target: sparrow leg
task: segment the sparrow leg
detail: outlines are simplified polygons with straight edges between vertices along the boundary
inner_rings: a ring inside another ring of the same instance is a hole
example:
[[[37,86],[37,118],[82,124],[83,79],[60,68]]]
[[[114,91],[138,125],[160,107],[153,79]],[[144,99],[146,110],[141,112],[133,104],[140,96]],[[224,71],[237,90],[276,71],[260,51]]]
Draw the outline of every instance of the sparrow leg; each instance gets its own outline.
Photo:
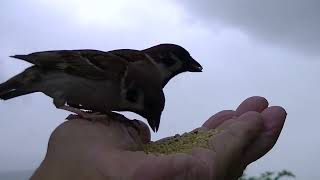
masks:
[[[77,108],[72,107],[70,106],[64,105],[58,108],[61,109],[71,112],[72,112],[78,115],[78,116],[85,117],[86,117],[88,113]]]
[[[120,121],[127,126],[129,126],[133,128],[139,133],[140,133],[138,126],[138,121],[133,120],[130,120],[123,115],[118,113],[112,112],[106,113],[108,114],[103,114],[99,112],[86,112],[74,107],[68,106],[67,107],[66,105],[59,108],[62,109],[75,113],[76,115],[71,114],[65,119],[71,120],[73,119],[84,118],[94,122],[98,120],[104,120],[102,121],[106,123],[106,125],[109,125],[111,120],[116,120]]]
[[[70,106],[64,105],[58,108],[61,109],[71,112],[75,113],[77,115],[69,115],[66,119],[70,120],[72,119],[83,118],[95,122],[93,121],[102,120],[106,120],[108,117],[108,115],[100,113],[89,113],[84,111],[77,108],[72,107]]]

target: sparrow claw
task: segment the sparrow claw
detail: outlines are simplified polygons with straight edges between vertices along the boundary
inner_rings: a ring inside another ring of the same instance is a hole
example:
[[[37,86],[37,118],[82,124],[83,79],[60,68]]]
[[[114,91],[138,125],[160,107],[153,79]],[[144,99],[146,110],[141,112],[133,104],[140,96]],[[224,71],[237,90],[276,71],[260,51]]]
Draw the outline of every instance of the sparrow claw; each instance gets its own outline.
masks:
[[[113,112],[111,112],[107,114],[103,114],[99,112],[83,112],[83,110],[81,114],[71,114],[65,119],[69,120],[80,119],[85,119],[92,122],[96,122],[99,121],[105,123],[108,127],[110,123],[110,121],[115,120],[119,121],[125,125],[125,126],[130,127],[136,130],[140,136],[140,127],[139,129],[140,124],[138,120],[135,119],[133,120],[128,119],[128,118],[121,114]]]
[[[93,112],[95,113],[89,113],[91,114],[88,113],[80,115],[83,117],[81,118],[83,118],[93,122],[100,121],[106,121],[110,118],[109,117],[107,114],[103,114],[98,112]]]
[[[81,118],[81,116],[74,114],[70,114],[70,116],[69,114],[67,118],[66,116],[66,120],[72,120]]]
[[[109,115],[108,116],[112,119],[116,119],[122,121],[126,121],[130,120],[123,115],[115,112],[111,112],[107,114]]]
[[[88,115],[94,114],[96,116],[105,116],[105,118],[98,120],[103,120],[108,126],[110,122],[111,121],[116,120],[114,121],[119,121],[125,125],[126,127],[130,127],[134,129],[140,134],[140,125],[138,121],[139,120],[131,120],[126,117],[123,115],[119,113],[114,112],[110,112],[107,114],[102,114],[98,112],[95,112]]]
[[[67,120],[80,119],[86,119],[86,120],[94,122],[99,121],[105,121],[109,119],[109,116],[107,114],[103,114],[98,112],[94,112],[90,113],[86,112],[82,112],[81,114],[71,114],[66,118]]]

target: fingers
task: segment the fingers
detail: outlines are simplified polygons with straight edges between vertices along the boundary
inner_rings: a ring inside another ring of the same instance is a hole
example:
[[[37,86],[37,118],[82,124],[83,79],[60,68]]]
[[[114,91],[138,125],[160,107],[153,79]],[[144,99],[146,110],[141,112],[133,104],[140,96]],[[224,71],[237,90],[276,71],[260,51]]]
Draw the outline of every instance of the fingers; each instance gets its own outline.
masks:
[[[203,149],[196,149],[192,151],[191,155],[196,159],[202,163],[206,167],[201,167],[204,172],[210,177],[214,179],[230,179],[230,177],[239,177],[246,166],[242,164],[241,165],[243,154],[248,146],[254,141],[263,130],[263,118],[261,114],[257,112],[251,111],[243,114],[239,117],[226,121],[218,126],[221,132],[209,140],[209,146],[211,150]],[[215,117],[226,117],[222,114],[227,111],[225,111],[219,114]],[[232,114],[235,112],[228,111],[226,115]]]
[[[230,119],[234,117],[237,117],[241,115],[246,112],[250,111],[261,112],[268,107],[268,102],[265,98],[257,96],[252,97],[248,98],[242,102],[239,106],[236,111],[228,110],[222,111],[214,115],[206,121],[203,125],[203,126],[208,128],[210,129],[215,128],[221,124],[225,121]]]
[[[242,102],[239,106],[236,111],[221,111],[210,118],[203,126],[209,128],[216,128],[221,129],[224,131],[212,139],[211,146],[217,154],[216,163],[219,163],[218,167],[226,167],[231,165],[226,163],[231,162],[234,164],[238,164],[238,171],[233,171],[236,173],[227,173],[232,175],[227,178],[235,178],[239,176],[247,165],[263,156],[265,154],[274,146],[279,136],[285,121],[286,113],[283,108],[278,106],[268,107],[268,103],[266,99],[262,97],[251,97]],[[237,169],[235,166],[230,169]]]
[[[193,150],[190,154],[165,156],[161,156],[153,159],[145,163],[139,171],[141,173],[138,179],[145,176],[146,171],[148,179],[185,179],[188,177],[195,179],[204,179],[208,178],[223,179],[236,179],[240,176],[247,165],[251,162],[259,158],[271,149],[278,137],[283,126],[286,114],[283,108],[279,107],[268,107],[268,103],[266,99],[262,97],[251,97],[242,102],[239,106],[236,111],[228,110],[222,111],[216,114],[203,124],[202,128],[219,128],[222,132],[210,139],[209,144],[210,150],[198,148]]]
[[[285,121],[287,114],[284,108],[283,108],[279,106],[273,106],[264,110],[261,114],[265,120],[264,122],[265,128],[265,134],[269,136],[273,136],[277,138],[279,136]]]
[[[246,112],[250,111],[261,112],[268,107],[269,103],[268,102],[265,98],[258,96],[253,96],[248,98],[241,103],[236,110],[237,114],[240,115]]]
[[[238,114],[234,111],[230,110],[223,110],[225,111],[221,111],[217,113],[207,120],[202,126],[210,129],[214,129],[215,128],[225,121],[232,118],[233,117],[237,115]]]
[[[261,115],[256,112],[251,111],[242,115],[238,118],[233,120],[233,122],[218,128],[222,130],[222,132],[210,139],[209,144],[210,148],[217,154],[217,158],[215,159],[218,164],[219,169],[226,170],[232,164],[238,164],[242,158],[243,153],[246,148],[258,135],[263,129],[263,120]]]
[[[263,130],[254,142],[248,147],[246,152],[243,158],[243,163],[248,164],[258,159],[267,153],[275,144],[279,136],[284,124],[286,117],[287,113],[286,112],[282,107],[274,106],[266,109],[261,113],[262,119],[263,117],[264,128]]]

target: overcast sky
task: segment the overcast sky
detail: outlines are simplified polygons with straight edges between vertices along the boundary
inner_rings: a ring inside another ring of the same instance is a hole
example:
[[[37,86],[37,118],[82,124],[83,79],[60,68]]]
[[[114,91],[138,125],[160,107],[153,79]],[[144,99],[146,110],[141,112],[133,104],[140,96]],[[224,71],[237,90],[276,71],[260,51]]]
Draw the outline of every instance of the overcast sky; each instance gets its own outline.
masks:
[[[248,169],[249,174],[255,174],[269,170],[287,169],[292,171],[301,179],[316,179],[320,177],[317,170],[320,165],[320,136],[318,132],[320,123],[317,117],[320,99],[320,87],[317,80],[320,75],[320,0],[270,0],[266,1],[242,0],[199,0],[195,1],[143,0],[89,0],[31,0],[27,1],[9,0],[1,0],[0,5],[0,82],[4,81],[30,65],[27,63],[9,58],[10,55],[28,53],[36,51],[59,49],[97,49],[106,51],[119,48],[143,49],[161,43],[176,43],[188,49],[192,56],[204,66],[204,73],[184,73],[172,80],[165,88],[166,106],[163,114],[159,132],[152,135],[155,139],[191,130],[199,126],[211,115],[223,109],[234,109],[243,100],[251,96],[258,95],[266,97],[272,105],[282,105],[288,112],[287,120],[282,134],[274,149],[263,158],[251,165]],[[69,113],[55,109],[51,99],[39,93],[38,93],[0,103],[1,120],[0,125],[0,172],[30,169],[35,169],[43,159],[50,134],[64,119]]]

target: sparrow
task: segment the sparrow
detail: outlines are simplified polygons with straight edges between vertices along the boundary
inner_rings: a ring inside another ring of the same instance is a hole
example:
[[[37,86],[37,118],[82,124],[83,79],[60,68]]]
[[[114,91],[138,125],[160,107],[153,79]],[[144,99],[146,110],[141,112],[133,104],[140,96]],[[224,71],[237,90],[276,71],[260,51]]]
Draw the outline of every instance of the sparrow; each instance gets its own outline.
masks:
[[[191,56],[188,51],[179,45],[171,44],[160,44],[143,50],[125,49],[121,49],[109,51],[104,51],[88,49],[74,50],[58,50],[37,52],[26,55],[15,55],[10,57],[30,62],[33,65],[0,85],[0,99],[5,100],[36,92],[41,92],[53,99],[53,103],[57,108],[66,110],[74,113],[84,118],[92,120],[98,117],[106,115],[112,115],[114,111],[130,111],[138,114],[147,119],[149,125],[154,132],[158,131],[161,116],[165,103],[165,99],[163,88],[174,76],[184,72],[202,72],[202,66],[195,60]]]

